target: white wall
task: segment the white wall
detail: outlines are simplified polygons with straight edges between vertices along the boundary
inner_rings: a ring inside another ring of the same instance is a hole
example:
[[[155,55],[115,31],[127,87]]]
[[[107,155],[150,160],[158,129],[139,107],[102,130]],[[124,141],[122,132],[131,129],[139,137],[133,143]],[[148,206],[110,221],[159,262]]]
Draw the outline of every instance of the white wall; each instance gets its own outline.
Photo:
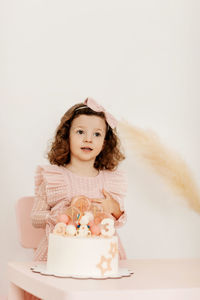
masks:
[[[71,105],[85,99],[89,94],[105,106],[118,118],[123,117],[136,126],[154,130],[166,145],[181,154],[192,170],[200,187],[199,135],[198,131],[199,121],[198,115],[200,107],[198,78],[200,78],[199,43],[200,24],[198,14],[199,2],[194,0],[186,1],[134,0],[69,1],[3,0],[0,5],[0,19],[3,25],[1,33],[0,75],[2,84],[0,89],[1,109],[1,193],[0,227],[1,237],[0,274],[0,294],[7,293],[7,283],[5,275],[7,260],[31,260],[32,252],[21,248],[18,244],[14,208],[17,198],[33,194],[33,181],[36,164],[45,163],[44,155],[48,141],[52,136],[61,116]],[[126,165],[129,178],[129,192],[126,205],[129,217],[128,223],[120,232],[129,258],[159,258],[200,257],[199,215],[188,208],[184,200],[174,195],[157,175],[140,162],[129,153]]]

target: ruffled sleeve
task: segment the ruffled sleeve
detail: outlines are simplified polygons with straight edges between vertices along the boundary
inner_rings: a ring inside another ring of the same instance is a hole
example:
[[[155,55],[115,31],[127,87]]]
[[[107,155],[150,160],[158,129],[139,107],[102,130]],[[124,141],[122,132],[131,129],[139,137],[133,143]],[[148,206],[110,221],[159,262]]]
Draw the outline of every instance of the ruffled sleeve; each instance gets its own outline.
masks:
[[[105,174],[105,190],[109,192],[115,200],[119,203],[120,209],[122,211],[122,215],[116,220],[115,221],[115,225],[116,227],[120,227],[126,223],[127,217],[124,205],[124,200],[126,196],[127,192],[127,179],[124,171],[122,170],[118,169],[114,171],[106,171]]]
[[[54,205],[58,203],[58,201],[64,200],[66,199],[67,189],[67,185],[65,179],[64,181],[64,176],[62,171],[61,168],[55,165],[49,165],[45,166],[38,166],[36,170],[35,183],[35,192],[37,195],[37,191],[43,181],[45,185],[45,191],[48,205],[51,207],[56,206]]]
[[[67,185],[62,172],[61,168],[55,165],[49,165],[45,166],[38,166],[36,170],[35,179],[35,199],[31,215],[33,227],[40,227],[45,228],[47,222],[55,220],[55,217],[67,202]],[[56,211],[56,214],[53,212]]]

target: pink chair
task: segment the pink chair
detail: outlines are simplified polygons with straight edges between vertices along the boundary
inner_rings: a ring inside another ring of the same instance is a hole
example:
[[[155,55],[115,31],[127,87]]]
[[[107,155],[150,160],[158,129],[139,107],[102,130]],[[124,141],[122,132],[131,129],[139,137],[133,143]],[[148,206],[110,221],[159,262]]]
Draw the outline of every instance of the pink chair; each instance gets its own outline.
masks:
[[[41,239],[44,235],[46,230],[42,229],[38,229],[33,227],[31,221],[31,216],[30,218],[32,208],[33,206],[34,198],[33,196],[29,196],[27,197],[23,197],[18,200],[16,204],[15,211],[16,209],[16,217],[18,232],[19,241],[22,247],[26,248],[30,248],[35,250]],[[9,295],[9,299],[24,299],[24,292],[22,289],[20,292],[18,287],[16,288],[11,282],[10,284]]]
[[[44,235],[46,230],[42,229],[34,228],[32,225],[30,216],[33,205],[34,197],[32,196],[28,196],[30,197],[24,197],[19,199],[16,204],[16,216],[18,229],[19,241],[22,247],[36,249],[41,239]]]

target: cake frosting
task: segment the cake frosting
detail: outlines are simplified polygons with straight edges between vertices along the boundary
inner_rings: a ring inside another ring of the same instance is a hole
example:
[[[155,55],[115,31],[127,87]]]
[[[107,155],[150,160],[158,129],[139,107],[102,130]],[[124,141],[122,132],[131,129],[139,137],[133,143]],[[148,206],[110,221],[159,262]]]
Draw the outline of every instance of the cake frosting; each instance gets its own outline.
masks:
[[[84,237],[66,237],[58,235],[52,233],[49,237],[49,243],[47,265],[47,273],[66,275],[75,276],[100,277],[116,275],[118,271],[118,244],[117,235],[110,238],[104,238],[99,236],[86,238]]]

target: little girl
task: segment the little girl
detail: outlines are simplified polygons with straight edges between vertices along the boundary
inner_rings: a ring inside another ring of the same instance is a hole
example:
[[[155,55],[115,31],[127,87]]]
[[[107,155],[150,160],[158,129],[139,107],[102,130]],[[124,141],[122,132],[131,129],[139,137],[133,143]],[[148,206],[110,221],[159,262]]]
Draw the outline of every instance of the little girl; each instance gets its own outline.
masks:
[[[77,104],[70,108],[64,115],[56,131],[55,137],[48,155],[50,165],[40,166],[37,167],[35,179],[35,200],[31,215],[33,226],[40,228],[45,228],[46,232],[45,236],[41,241],[35,253],[34,260],[47,260],[48,236],[53,229],[57,221],[57,217],[63,213],[70,204],[73,198],[79,195],[83,195],[95,200],[98,204],[102,206],[104,212],[112,215],[115,221],[115,226],[118,227],[124,224],[126,220],[126,214],[124,210],[123,200],[126,193],[126,185],[123,173],[117,169],[118,163],[125,158],[119,148],[119,140],[116,133],[116,127],[117,123],[116,119],[92,99],[88,97],[83,103]],[[126,258],[123,248],[119,240],[119,256],[121,260]]]

